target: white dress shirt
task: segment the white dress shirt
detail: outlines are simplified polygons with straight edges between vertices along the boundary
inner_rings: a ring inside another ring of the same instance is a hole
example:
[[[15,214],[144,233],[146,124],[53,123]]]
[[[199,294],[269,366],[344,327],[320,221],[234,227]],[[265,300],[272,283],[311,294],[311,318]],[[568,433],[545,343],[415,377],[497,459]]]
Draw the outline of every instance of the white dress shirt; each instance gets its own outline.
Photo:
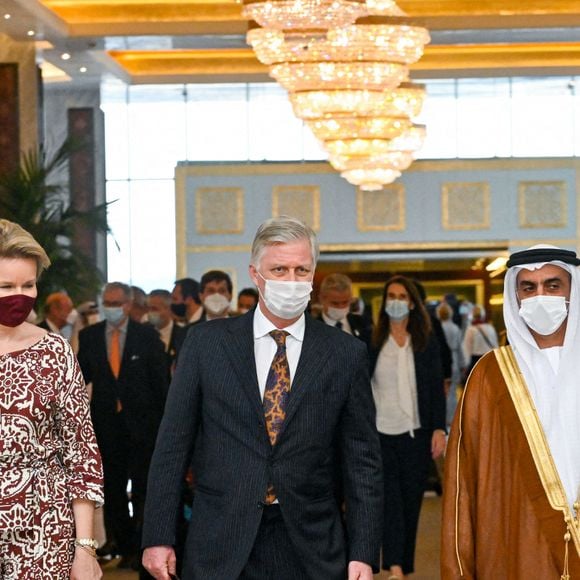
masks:
[[[169,346],[174,323],[171,319],[170,321],[166,326],[162,328],[157,330],[165,348],[165,352],[169,351]]]
[[[346,316],[339,321],[334,320],[329,317],[322,311],[322,320],[328,325],[336,327],[337,322],[339,322],[343,325],[339,329],[352,335],[352,331],[350,325]]]
[[[269,334],[270,331],[278,329],[262,312],[259,305],[255,310],[253,322],[254,346],[255,361],[258,381],[261,399],[263,400],[267,378],[271,365],[272,361],[277,350],[277,346],[274,340]],[[286,339],[286,350],[290,373],[290,382],[292,383],[296,370],[300,356],[304,337],[305,327],[305,318],[304,313],[297,321],[283,330],[289,333]]]
[[[376,416],[377,430],[381,433],[389,435],[398,435],[407,432],[413,436],[413,430],[420,428],[413,350],[411,344],[410,337],[408,337],[404,346],[400,347],[391,335],[381,348],[371,384],[376,407]]]

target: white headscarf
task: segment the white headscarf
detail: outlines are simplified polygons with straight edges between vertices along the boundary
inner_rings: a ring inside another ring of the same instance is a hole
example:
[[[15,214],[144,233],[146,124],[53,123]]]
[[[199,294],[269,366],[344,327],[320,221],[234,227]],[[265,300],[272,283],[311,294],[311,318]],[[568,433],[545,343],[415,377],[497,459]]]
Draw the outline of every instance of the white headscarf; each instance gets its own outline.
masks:
[[[577,267],[558,260],[542,262],[511,267],[506,273],[504,285],[504,301],[503,312],[509,342],[512,347],[537,410],[570,505],[576,501],[580,490],[580,374],[579,370],[580,358],[580,273]],[[516,282],[519,271],[524,268],[531,271],[542,268],[546,264],[557,265],[571,274],[571,288],[565,337],[563,346],[559,349],[559,362],[557,373],[550,363],[547,353],[539,349],[528,327],[520,316],[516,292]],[[559,249],[553,246],[541,244],[528,249],[548,248]]]

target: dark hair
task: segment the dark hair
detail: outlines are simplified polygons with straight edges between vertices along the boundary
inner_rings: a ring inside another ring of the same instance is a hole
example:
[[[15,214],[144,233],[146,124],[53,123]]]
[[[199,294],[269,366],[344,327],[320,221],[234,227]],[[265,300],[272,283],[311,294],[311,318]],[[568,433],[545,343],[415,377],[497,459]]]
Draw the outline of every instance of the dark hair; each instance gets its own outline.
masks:
[[[391,278],[387,281],[384,287],[378,324],[375,327],[373,335],[373,347],[380,348],[387,339],[390,333],[390,318],[385,309],[387,293],[390,285],[397,283],[403,286],[406,290],[410,298],[412,308],[409,313],[407,329],[411,337],[412,346],[414,351],[422,351],[426,348],[432,329],[430,318],[421,300],[416,286],[412,280],[403,276],[398,275]]]
[[[259,295],[258,291],[254,288],[252,288],[248,287],[241,290],[238,294],[238,299],[242,296],[249,296],[255,299],[257,304],[259,299]]]
[[[183,299],[190,297],[198,304],[202,304],[199,297],[200,287],[199,283],[195,280],[191,278],[183,278],[175,281],[174,285],[179,285]]]
[[[233,287],[231,279],[228,274],[222,271],[218,270],[212,270],[207,272],[201,277],[200,286],[200,292],[203,293],[207,284],[211,282],[220,282],[225,281],[226,283],[228,291],[231,295],[233,291]]]

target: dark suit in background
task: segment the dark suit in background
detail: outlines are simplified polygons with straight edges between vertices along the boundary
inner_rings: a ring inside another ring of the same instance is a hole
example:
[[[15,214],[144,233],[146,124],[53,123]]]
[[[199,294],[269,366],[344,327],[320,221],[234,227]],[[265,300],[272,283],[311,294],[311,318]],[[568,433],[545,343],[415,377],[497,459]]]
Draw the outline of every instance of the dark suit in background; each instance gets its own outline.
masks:
[[[105,519],[122,555],[128,557],[138,552],[138,535],[141,524],[148,469],[164,407],[168,382],[167,359],[162,342],[154,328],[129,320],[118,379],[112,374],[108,359],[106,337],[106,323],[102,322],[85,328],[80,332],[78,359],[86,382],[92,384],[91,415],[103,461],[105,484]],[[126,491],[128,480],[131,480],[131,495],[134,517],[130,518]],[[121,411],[116,401],[120,401]]]
[[[190,328],[175,374],[150,471],[143,538],[143,546],[174,545],[182,479],[198,439],[198,480],[187,541],[183,577],[187,580],[234,580],[240,576],[249,558],[265,510],[277,509],[263,504],[269,481],[277,491],[281,516],[308,579],[344,580],[347,561],[363,561],[378,569],[382,503],[381,462],[372,396],[369,382],[366,349],[363,343],[307,316],[304,340],[286,411],[284,427],[274,448],[268,437],[254,360],[253,311],[240,317],[199,324]],[[340,446],[345,491],[348,544],[335,494],[335,442]],[[305,577],[297,571],[296,579]]]

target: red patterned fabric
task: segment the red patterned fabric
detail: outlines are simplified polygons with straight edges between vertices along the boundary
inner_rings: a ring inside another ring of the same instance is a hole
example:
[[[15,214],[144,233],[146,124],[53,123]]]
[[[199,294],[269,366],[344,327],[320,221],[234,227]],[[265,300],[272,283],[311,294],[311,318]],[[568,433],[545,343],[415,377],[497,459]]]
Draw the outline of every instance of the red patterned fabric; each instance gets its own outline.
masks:
[[[90,417],[86,387],[70,345],[60,336],[48,333],[30,348],[0,356],[0,579],[5,580],[57,580],[69,578],[74,550],[73,542],[75,536],[71,499],[84,498],[102,504],[102,465]]]

